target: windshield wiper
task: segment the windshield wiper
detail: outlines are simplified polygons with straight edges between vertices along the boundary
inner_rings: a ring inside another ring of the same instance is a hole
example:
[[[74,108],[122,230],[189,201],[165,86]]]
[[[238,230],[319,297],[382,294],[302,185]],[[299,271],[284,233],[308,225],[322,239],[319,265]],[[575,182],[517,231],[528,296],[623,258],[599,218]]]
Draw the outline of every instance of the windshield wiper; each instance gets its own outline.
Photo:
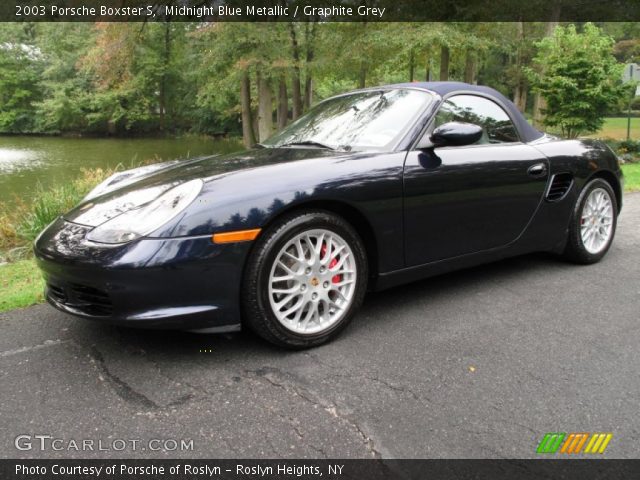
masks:
[[[303,141],[291,142],[279,145],[279,147],[300,146],[313,146],[326,149],[332,150],[336,150],[336,148],[326,144],[319,142],[311,140],[305,140],[307,141]]]

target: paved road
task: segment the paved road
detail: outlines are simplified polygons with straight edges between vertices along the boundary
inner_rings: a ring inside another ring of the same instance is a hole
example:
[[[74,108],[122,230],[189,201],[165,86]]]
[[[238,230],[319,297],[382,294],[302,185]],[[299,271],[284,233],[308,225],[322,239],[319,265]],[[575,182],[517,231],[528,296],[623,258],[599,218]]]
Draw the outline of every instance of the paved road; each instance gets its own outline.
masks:
[[[639,457],[640,443],[640,195],[627,195],[616,241],[604,262],[588,267],[569,265],[547,255],[528,256],[432,279],[371,296],[351,327],[335,342],[311,351],[295,353],[275,349],[249,334],[206,336],[184,333],[135,331],[76,320],[44,305],[0,315],[0,457],[12,457],[242,457],[531,457],[544,432],[614,432],[606,457]],[[14,439],[17,434],[46,434],[67,441],[98,440],[111,451],[94,452],[54,451],[15,450]],[[152,452],[147,448],[149,439],[193,439],[193,451]],[[123,445],[114,439],[139,439],[146,450],[113,451]]]

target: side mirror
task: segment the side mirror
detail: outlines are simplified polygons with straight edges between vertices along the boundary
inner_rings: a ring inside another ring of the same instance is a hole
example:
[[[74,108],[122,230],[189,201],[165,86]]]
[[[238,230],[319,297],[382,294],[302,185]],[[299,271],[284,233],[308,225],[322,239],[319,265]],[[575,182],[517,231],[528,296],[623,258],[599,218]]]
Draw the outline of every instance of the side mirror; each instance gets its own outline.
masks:
[[[449,146],[461,146],[473,144],[482,138],[483,132],[482,127],[474,124],[458,122],[448,122],[436,128],[429,138],[432,147]]]

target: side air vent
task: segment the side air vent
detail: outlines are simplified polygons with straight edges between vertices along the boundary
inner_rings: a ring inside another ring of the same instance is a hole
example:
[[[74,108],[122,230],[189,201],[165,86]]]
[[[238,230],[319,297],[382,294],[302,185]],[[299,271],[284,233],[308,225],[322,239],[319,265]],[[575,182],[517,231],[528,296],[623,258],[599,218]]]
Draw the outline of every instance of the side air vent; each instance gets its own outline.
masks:
[[[570,189],[573,183],[573,176],[569,173],[561,173],[553,175],[546,196],[547,200],[552,201],[558,201],[564,198],[567,193]]]

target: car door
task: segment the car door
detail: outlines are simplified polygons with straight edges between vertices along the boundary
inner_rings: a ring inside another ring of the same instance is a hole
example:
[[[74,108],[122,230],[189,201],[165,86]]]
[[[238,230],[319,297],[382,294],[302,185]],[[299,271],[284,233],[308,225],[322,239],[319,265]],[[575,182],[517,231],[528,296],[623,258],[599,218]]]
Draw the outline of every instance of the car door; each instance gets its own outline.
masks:
[[[425,135],[429,135],[433,128],[451,121],[473,123],[483,127],[483,136],[477,143],[466,146],[442,147],[409,151],[405,160],[404,175],[404,223],[405,259],[407,266],[414,266],[508,245],[519,237],[534,214],[543,196],[548,176],[548,159],[534,148],[521,142],[516,128],[505,110],[496,102],[483,96],[460,94],[445,99]]]

